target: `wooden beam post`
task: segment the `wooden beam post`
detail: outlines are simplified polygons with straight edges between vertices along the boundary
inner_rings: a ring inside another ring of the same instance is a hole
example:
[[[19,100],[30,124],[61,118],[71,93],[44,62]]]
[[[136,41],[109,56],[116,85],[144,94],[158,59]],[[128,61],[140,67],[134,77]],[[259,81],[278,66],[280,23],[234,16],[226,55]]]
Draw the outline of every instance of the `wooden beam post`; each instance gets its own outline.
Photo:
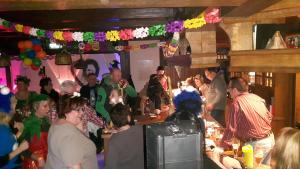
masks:
[[[275,116],[273,117],[272,128],[276,135],[280,129],[284,127],[291,126],[293,125],[293,115],[294,107],[293,109],[294,81],[294,74],[288,73],[290,74],[284,73],[276,73],[274,77],[275,78],[274,89],[274,100]]]
[[[190,44],[191,48],[191,61],[192,59],[191,66],[193,68],[197,68],[214,67],[219,65],[216,62],[217,57],[216,52],[216,30],[215,25],[207,25],[203,27],[203,28],[195,30],[187,30],[186,33],[186,37],[188,40]]]

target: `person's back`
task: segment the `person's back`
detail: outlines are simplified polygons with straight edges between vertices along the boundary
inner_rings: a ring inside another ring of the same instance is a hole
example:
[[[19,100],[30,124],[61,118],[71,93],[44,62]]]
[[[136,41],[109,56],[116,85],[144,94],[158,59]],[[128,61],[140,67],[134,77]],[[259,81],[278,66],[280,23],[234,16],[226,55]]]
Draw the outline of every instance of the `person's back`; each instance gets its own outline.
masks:
[[[107,159],[105,162],[105,169],[143,169],[144,167],[143,136],[143,127],[141,126],[133,126],[128,129],[128,130],[117,133],[112,135],[112,136],[109,143],[109,150],[108,154]]]
[[[105,169],[144,169],[144,154],[143,147],[144,149],[143,140],[143,126],[130,126],[129,123],[131,121],[130,112],[130,108],[118,102],[112,109],[110,113],[111,117],[114,127],[117,131],[117,133],[113,134],[111,138],[109,143],[108,152],[105,163]]]
[[[252,126],[256,126],[256,124],[267,124],[265,125],[269,126],[269,130],[271,130],[271,127],[272,115],[268,110],[265,104],[265,100],[260,97],[254,94],[250,93],[246,93],[242,94],[234,100],[234,104],[236,101],[239,106],[241,112],[243,112],[243,116],[247,119],[249,119],[248,123],[253,123]],[[261,122],[262,123],[258,123],[258,118]],[[257,120],[252,120],[255,119]]]

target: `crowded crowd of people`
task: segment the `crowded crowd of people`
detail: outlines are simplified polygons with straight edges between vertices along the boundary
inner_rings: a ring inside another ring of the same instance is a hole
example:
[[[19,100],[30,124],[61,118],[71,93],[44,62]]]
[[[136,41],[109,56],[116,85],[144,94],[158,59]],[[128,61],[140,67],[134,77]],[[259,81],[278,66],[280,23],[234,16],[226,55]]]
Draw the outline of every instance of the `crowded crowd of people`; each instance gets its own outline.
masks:
[[[29,90],[30,80],[24,76],[18,76],[16,80],[17,90],[13,95],[6,86],[1,86],[0,129],[0,169],[14,169],[18,168],[27,169],[95,169],[99,167],[96,155],[103,151],[103,141],[101,137],[103,130],[110,129],[113,133],[109,143],[109,150],[106,158],[105,169],[144,169],[144,154],[143,127],[134,123],[134,117],[138,114],[144,115],[149,109],[151,114],[160,115],[162,105],[174,106],[175,112],[170,112],[165,121],[186,120],[196,122],[197,129],[205,136],[206,129],[204,120],[208,117],[214,120],[224,128],[224,135],[219,146],[226,150],[231,149],[232,139],[237,139],[246,144],[250,144],[254,147],[263,147],[266,164],[270,164],[275,169],[298,169],[300,165],[300,133],[299,129],[287,128],[283,129],[276,142],[271,127],[272,115],[266,106],[265,101],[260,97],[249,92],[248,80],[238,77],[233,77],[227,84],[222,73],[219,68],[206,68],[203,75],[199,74],[187,79],[186,86],[173,93],[170,78],[166,74],[163,66],[158,66],[156,74],[151,75],[143,90],[139,94],[127,80],[122,78],[122,73],[120,69],[115,67],[110,70],[110,74],[106,76],[98,84],[96,74],[92,73],[87,75],[87,83],[78,90],[75,81],[64,81],[60,87],[60,92],[54,91],[51,78],[45,77],[40,80],[40,92]],[[223,157],[219,160],[225,168],[237,168],[232,159]]]

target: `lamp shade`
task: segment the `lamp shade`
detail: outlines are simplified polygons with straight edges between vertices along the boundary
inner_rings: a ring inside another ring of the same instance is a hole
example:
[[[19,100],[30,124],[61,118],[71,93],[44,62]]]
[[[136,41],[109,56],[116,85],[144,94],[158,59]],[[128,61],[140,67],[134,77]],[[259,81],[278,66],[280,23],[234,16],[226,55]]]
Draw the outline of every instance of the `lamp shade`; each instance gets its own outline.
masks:
[[[71,65],[72,63],[71,55],[68,51],[67,53],[67,50],[63,49],[60,53],[56,54],[55,60],[55,64],[58,65]]]

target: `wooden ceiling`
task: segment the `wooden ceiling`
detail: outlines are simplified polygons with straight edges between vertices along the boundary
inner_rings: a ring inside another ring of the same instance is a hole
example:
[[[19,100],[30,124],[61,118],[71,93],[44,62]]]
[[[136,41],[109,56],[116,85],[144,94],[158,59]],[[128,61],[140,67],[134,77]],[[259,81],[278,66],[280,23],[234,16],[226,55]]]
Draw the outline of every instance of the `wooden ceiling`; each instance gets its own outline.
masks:
[[[82,9],[90,9],[111,8],[115,9],[118,8],[151,8],[155,7],[159,8],[168,7],[196,7],[219,6],[239,6],[247,0],[1,0],[0,10],[3,11],[12,10],[10,11],[23,10],[59,10]]]
[[[49,30],[92,31],[101,31],[115,29],[131,28],[151,25],[165,23],[172,20],[191,18],[196,16],[209,7],[220,7],[223,16],[245,17],[262,10],[280,0],[0,0],[0,17],[10,21]],[[0,28],[0,48],[10,51],[7,53],[15,53],[17,41],[30,38],[20,33],[8,32]],[[290,0],[281,0],[284,1],[292,1]]]

